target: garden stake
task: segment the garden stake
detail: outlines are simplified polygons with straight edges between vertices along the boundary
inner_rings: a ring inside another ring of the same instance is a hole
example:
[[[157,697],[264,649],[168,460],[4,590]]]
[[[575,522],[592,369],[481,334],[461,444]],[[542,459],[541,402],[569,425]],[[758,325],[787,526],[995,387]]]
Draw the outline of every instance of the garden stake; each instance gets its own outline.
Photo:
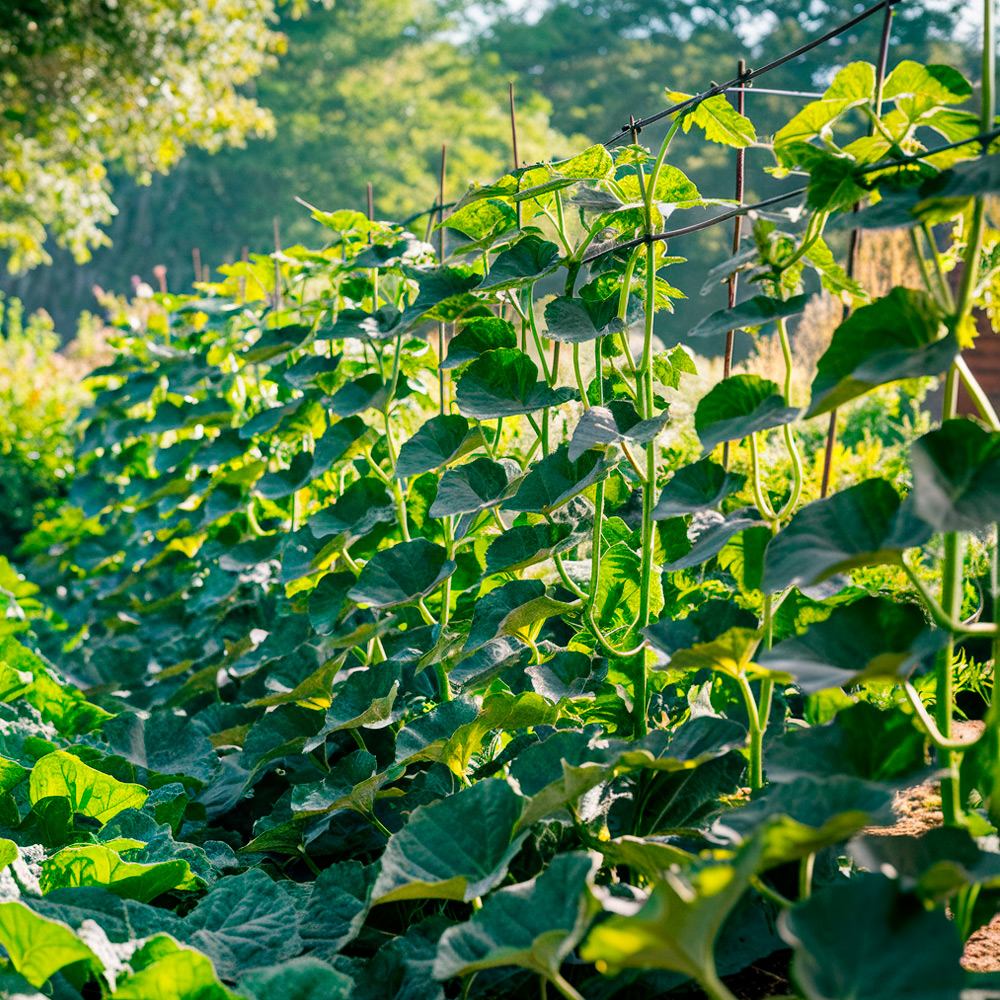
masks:
[[[443,225],[444,213],[444,200],[446,165],[447,145],[442,143],[441,162],[439,180],[439,228],[439,259],[441,266],[444,266],[445,258],[445,233]],[[445,370],[443,364],[445,356],[446,342],[445,323],[438,323],[439,341],[439,392],[440,414],[444,415],[446,406],[445,402],[446,382]]]
[[[274,216],[273,221],[274,249],[274,290],[273,297],[275,314],[281,310],[281,277],[279,256],[281,247],[280,243],[279,222],[278,216]]]
[[[192,247],[192,257],[195,279],[195,283],[200,282],[202,273],[200,250],[198,247]]]
[[[239,282],[239,297],[241,302],[245,302],[247,285],[246,272],[249,260],[249,253],[248,246],[244,245],[241,251],[241,261],[244,266],[244,272],[241,276]]]
[[[736,170],[735,199],[739,205],[743,203],[744,191],[745,148],[740,146],[736,152]],[[735,330],[727,332],[724,359],[724,379],[731,375]],[[732,309],[736,303],[738,275],[735,271],[728,277],[728,308]],[[742,216],[737,216],[734,221],[733,246],[732,252],[734,257],[738,254],[741,240]],[[738,92],[737,101],[737,110],[740,115],[744,114],[746,88],[741,87]],[[722,464],[727,470],[729,459],[729,441],[723,444]],[[746,74],[746,62],[741,58],[738,63],[738,76],[741,80]]]
[[[886,73],[893,12],[892,6],[888,4],[885,8],[876,73],[875,96],[875,115],[881,117],[883,85]],[[831,479],[833,450],[835,446],[838,411],[835,407],[830,413],[824,456],[820,495],[821,499],[827,496]],[[860,251],[861,231],[856,227],[851,230],[847,266],[848,277],[853,280],[856,273]],[[874,123],[869,123],[868,136],[874,133]],[[855,203],[851,211],[858,212],[861,203]]]

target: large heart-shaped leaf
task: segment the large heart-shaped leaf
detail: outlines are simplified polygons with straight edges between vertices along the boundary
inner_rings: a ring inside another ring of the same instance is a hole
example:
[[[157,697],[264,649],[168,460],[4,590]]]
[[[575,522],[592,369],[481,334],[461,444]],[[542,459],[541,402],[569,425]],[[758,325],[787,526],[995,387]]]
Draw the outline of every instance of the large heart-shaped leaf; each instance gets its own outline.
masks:
[[[950,366],[958,352],[958,345],[952,333],[942,335],[943,327],[936,305],[927,293],[896,287],[886,296],[853,312],[835,331],[830,346],[819,361],[812,389],[812,398],[807,416],[825,413],[878,386],[902,379],[941,374]]]
[[[464,648],[468,650],[476,649],[498,636],[514,635],[534,623],[566,612],[573,606],[545,595],[545,584],[537,580],[513,580],[477,599],[473,613],[473,619]]]
[[[929,911],[898,889],[893,881],[880,875],[868,875],[823,889],[785,913],[779,919],[780,934],[794,950],[792,974],[806,1000],[854,1000],[862,996],[869,1000],[958,1000],[965,978],[961,966],[962,946],[957,929],[942,910]]]
[[[715,385],[699,402],[695,414],[695,427],[706,455],[717,445],[726,441],[740,440],[754,433],[790,423],[799,416],[800,410],[787,405],[775,382],[751,374],[741,374],[724,379]]]
[[[912,445],[911,460],[914,483],[912,496],[914,509],[919,516],[938,531],[973,531],[1000,520],[1000,433],[987,431],[974,421],[966,419],[945,420],[941,427],[922,436]]]
[[[756,134],[752,123],[745,117],[739,114],[724,94],[717,94],[697,101],[679,113],[682,118],[684,131],[688,132],[693,124],[704,130],[707,139],[720,144],[740,148],[748,146],[756,140]],[[667,89],[667,100],[679,103],[691,100],[693,96]]]
[[[866,597],[849,605],[836,607],[827,619],[813,624],[802,634],[787,638],[757,657],[757,663],[769,669],[789,674],[804,693],[812,693],[829,688],[856,684],[867,678],[905,676],[922,660],[944,645],[948,637],[942,632],[929,629],[920,608],[912,604],[898,604],[884,597]]]
[[[517,288],[533,282],[555,270],[559,263],[560,253],[558,246],[537,236],[529,234],[510,247],[499,254],[492,264],[489,271],[478,287],[479,291]]]
[[[476,513],[497,506],[517,488],[516,484],[521,475],[521,467],[513,460],[503,460],[496,462],[484,456],[444,472],[439,482],[435,499],[429,510],[429,516],[439,518],[452,515]]]
[[[807,505],[795,514],[787,526],[770,541],[766,550],[762,586],[766,592],[777,592],[790,586],[811,585],[857,566],[876,564],[901,564],[904,549],[923,544],[930,535],[930,528],[911,514],[890,483],[881,479],[869,479],[847,489]]]
[[[595,854],[568,853],[557,855],[542,874],[530,881],[499,889],[490,896],[469,922],[447,929],[441,938],[433,971],[435,978],[444,979],[498,966],[517,965],[552,980],[559,978],[562,964],[582,937],[599,906],[592,892],[592,882],[601,858]]]
[[[431,471],[456,461],[484,443],[482,433],[478,427],[471,426],[465,417],[455,414],[447,414],[433,417],[426,421],[414,435],[401,445],[395,471],[397,478],[407,478]]]
[[[567,387],[551,388],[546,383],[538,381],[538,368],[527,355],[517,350],[501,349],[486,352],[470,364],[456,383],[456,399],[459,411],[464,415],[484,420],[530,413],[560,404],[577,396],[576,391]]]
[[[658,502],[653,511],[653,519],[658,520],[703,510],[713,507],[726,497],[741,490],[746,482],[746,477],[739,473],[730,472],[707,457],[697,462],[684,466],[677,470],[662,491]]]
[[[586,452],[574,462],[569,459],[567,445],[560,445],[554,452],[532,466],[520,484],[515,495],[503,502],[503,509],[533,513],[550,513],[595,483],[605,478],[617,464],[617,459],[611,459],[593,452]]]
[[[103,824],[124,809],[142,807],[149,794],[147,789],[137,784],[122,782],[85,764],[77,757],[64,751],[55,751],[42,757],[32,768],[29,784],[29,798],[33,805],[46,798],[57,797],[67,799],[71,812],[91,817]]]
[[[719,835],[746,841],[755,838],[761,847],[757,866],[762,870],[805,857],[822,849],[845,840],[865,827],[880,822],[892,822],[892,791],[884,785],[844,775],[836,775],[829,778],[802,777],[783,784],[770,785],[763,793],[748,804],[723,814],[712,829]]]
[[[786,300],[757,295],[729,309],[717,310],[697,323],[689,332],[688,336],[712,336],[749,328],[758,328],[782,318],[786,318],[797,315],[804,310],[808,299],[806,295],[795,296]]]
[[[568,343],[582,343],[627,330],[629,322],[635,318],[636,304],[632,299],[625,320],[618,319],[619,297],[616,295],[602,299],[562,296],[552,300],[544,307],[548,339]]]
[[[575,429],[568,450],[569,461],[574,462],[589,449],[600,446],[617,444],[627,440],[645,444],[654,440],[670,418],[666,411],[648,420],[641,420],[630,402],[615,399],[609,406],[591,406],[582,413]]]
[[[365,477],[352,482],[332,505],[323,509],[305,522],[316,539],[344,534],[354,537],[362,537],[370,532],[378,523],[395,520],[395,509],[394,504],[382,481],[373,477]]]
[[[38,915],[21,902],[0,902],[0,940],[14,969],[34,986],[41,987],[53,975],[65,966],[77,962],[87,963],[95,973],[102,972],[104,965],[95,953],[64,923]]]
[[[463,324],[455,336],[448,342],[447,357],[440,364],[441,368],[452,369],[476,358],[487,351],[501,349],[514,349],[517,345],[517,334],[512,324],[506,320],[496,317],[478,317]]]
[[[514,836],[514,827],[521,808],[521,798],[503,781],[488,778],[438,802],[415,809],[402,829],[390,837],[381,860],[381,869],[372,892],[373,905],[399,900],[426,899],[452,899],[466,902],[484,894],[503,880],[509,864],[527,835],[527,830]]]
[[[456,570],[456,562],[448,558],[446,549],[423,538],[407,541],[375,553],[362,569],[356,584],[348,594],[355,603],[379,609],[390,608],[413,601],[430,593]]]
[[[700,565],[719,553],[730,540],[747,529],[765,525],[755,508],[742,508],[731,513],[724,518],[711,524],[695,538],[693,545],[687,553],[665,565],[663,569],[672,572]]]
[[[653,968],[672,969],[700,981],[716,982],[714,951],[715,941],[727,917],[747,888],[756,869],[760,847],[752,842],[738,852],[732,863],[698,865],[684,873],[670,873],[667,879],[656,884],[645,902],[616,907],[617,913],[593,929],[581,949],[582,958],[601,963],[610,970],[629,968]]]

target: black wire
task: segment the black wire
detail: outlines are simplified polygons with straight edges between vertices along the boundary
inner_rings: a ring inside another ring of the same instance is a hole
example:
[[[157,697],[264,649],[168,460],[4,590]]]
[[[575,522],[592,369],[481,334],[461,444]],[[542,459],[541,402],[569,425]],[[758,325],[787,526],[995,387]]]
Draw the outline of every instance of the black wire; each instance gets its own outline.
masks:
[[[808,42],[789,53],[775,59],[761,67],[737,77],[723,84],[716,85],[699,94],[645,118],[636,121],[634,127],[637,131],[664,118],[693,106],[707,98],[721,94],[732,87],[744,85],[748,82],[804,54],[849,30],[884,8],[893,6],[903,0],[880,0],[882,1],[864,10],[854,17],[824,34]],[[618,133],[602,145],[608,146],[614,145],[632,134],[633,125],[622,126]]]
[[[642,244],[675,238],[715,226],[752,211],[785,201],[806,193],[807,187],[802,187],[733,210],[695,224],[671,231],[640,237],[610,246],[587,256],[580,262],[585,264],[613,252],[630,249]],[[993,139],[1000,138],[1000,127],[994,130],[901,158],[880,161],[860,168],[857,174],[866,174],[914,163],[936,154],[976,143],[981,144],[984,149]]]

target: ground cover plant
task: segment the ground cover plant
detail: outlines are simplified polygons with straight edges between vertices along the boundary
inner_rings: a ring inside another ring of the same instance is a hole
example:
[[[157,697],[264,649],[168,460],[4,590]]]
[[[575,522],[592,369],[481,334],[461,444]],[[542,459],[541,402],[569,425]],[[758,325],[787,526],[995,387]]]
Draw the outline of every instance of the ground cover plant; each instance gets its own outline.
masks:
[[[776,170],[804,176],[806,189],[751,216],[745,242],[707,280],[739,275],[755,293],[734,309],[706,316],[696,333],[767,328],[782,344],[785,385],[751,374],[727,375],[697,401],[691,434],[666,445],[670,395],[695,376],[690,354],[654,343],[652,317],[680,295],[668,278],[682,243],[664,230],[719,210],[668,157],[678,129],[739,149],[763,141],[721,93],[680,103],[662,148],[649,152],[633,137],[473,187],[447,220],[449,254],[412,229],[349,211],[314,211],[331,235],[325,248],[288,247],[228,268],[194,295],[163,295],[122,324],[116,360],[97,372],[67,507],[35,529],[21,548],[23,574],[1,572],[0,942],[8,955],[0,990],[23,997],[240,998],[655,997],[698,987],[716,1000],[733,997],[731,975],[782,949],[793,953],[783,994],[805,998],[997,996],[997,980],[961,968],[963,944],[1000,905],[1000,720],[989,682],[998,644],[995,522],[1000,518],[1000,422],[967,366],[977,304],[991,304],[1000,261],[987,199],[998,185],[989,43],[980,112],[966,110],[973,88],[947,66],[850,64],[772,140]],[[812,421],[900,380],[944,377],[944,420],[908,448],[908,488],[875,475],[823,491],[802,460]],[[927,286],[871,297],[832,252],[849,230],[908,231]],[[793,398],[788,322],[804,309],[810,277],[850,304],[805,398]],[[918,837],[885,835],[895,790],[940,775],[943,825]],[[976,665],[986,699],[975,737],[955,733],[956,688]],[[960,383],[978,408],[977,417],[956,417]]]

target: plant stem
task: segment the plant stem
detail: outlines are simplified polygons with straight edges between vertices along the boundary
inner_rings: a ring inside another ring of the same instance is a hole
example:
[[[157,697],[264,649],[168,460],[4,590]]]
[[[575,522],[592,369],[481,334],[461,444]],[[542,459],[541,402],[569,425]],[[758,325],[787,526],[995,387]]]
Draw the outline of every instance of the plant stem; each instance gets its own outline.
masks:
[[[942,604],[945,612],[955,619],[960,618],[963,589],[964,539],[959,532],[949,532],[944,537],[944,554],[942,585]],[[935,719],[938,731],[945,740],[951,740],[953,711],[955,639],[954,634],[949,634],[947,645],[938,655],[936,666],[936,692]],[[946,745],[938,749],[941,765],[946,774],[941,781],[942,812],[945,825],[954,826],[960,822],[961,804],[958,777],[958,760]]]
[[[815,853],[811,853],[800,860],[799,877],[799,902],[803,901],[809,898],[812,892],[812,888],[813,874],[815,862]]]
[[[713,965],[710,969],[704,969],[698,979],[698,983],[707,994],[714,1000],[737,1000],[734,994],[725,985],[719,977],[716,970]]]
[[[749,722],[750,746],[750,756],[749,777],[751,790],[756,790],[762,787],[763,782],[762,767],[762,743],[763,733],[760,723],[760,709],[755,699],[748,679],[745,673],[741,671],[737,676],[737,682],[744,700]]]

